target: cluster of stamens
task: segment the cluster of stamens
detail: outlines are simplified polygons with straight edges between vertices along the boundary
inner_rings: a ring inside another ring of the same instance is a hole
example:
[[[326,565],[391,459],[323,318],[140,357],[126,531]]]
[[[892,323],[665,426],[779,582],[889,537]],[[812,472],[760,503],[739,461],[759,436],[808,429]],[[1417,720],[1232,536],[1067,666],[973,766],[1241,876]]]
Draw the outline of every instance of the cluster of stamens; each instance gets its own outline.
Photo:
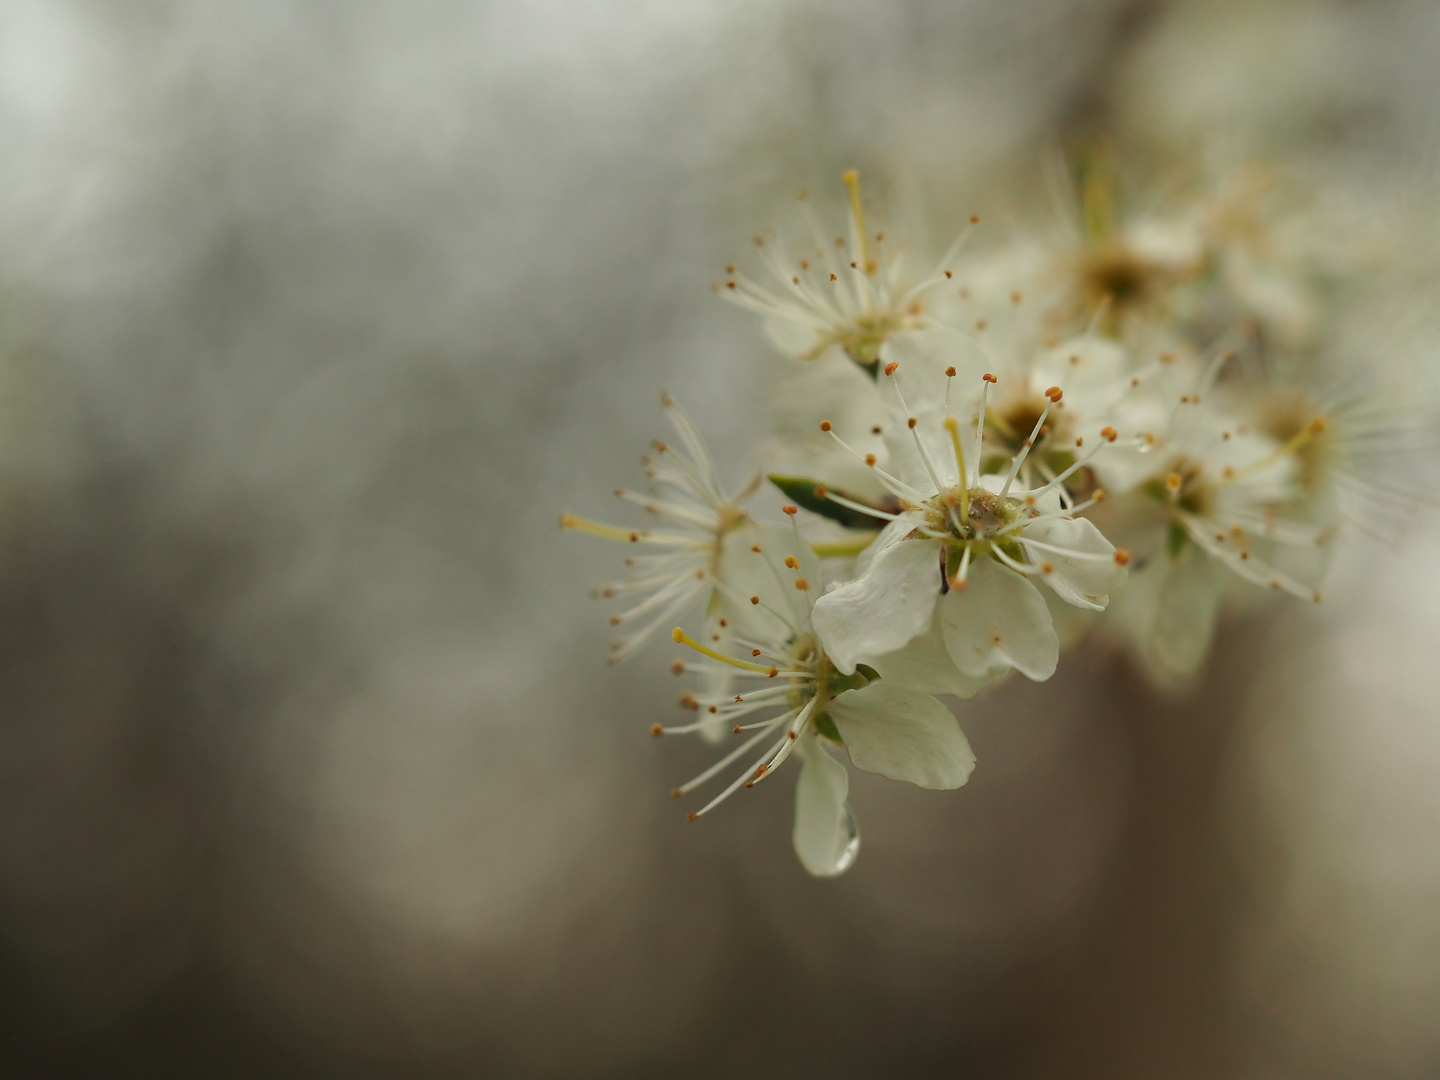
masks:
[[[987,555],[1024,574],[1036,572],[1018,542],[1024,527],[1044,517],[1071,517],[1105,500],[1105,492],[1096,488],[1085,502],[1077,503],[1070,496],[1066,483],[1119,435],[1109,424],[1100,430],[1100,439],[1066,468],[1035,485],[1025,483],[1011,495],[1017,479],[1021,478],[1032,449],[1050,434],[1047,423],[1051,410],[1063,400],[1062,388],[1053,385],[1044,392],[1045,406],[1010,461],[1001,489],[997,492],[980,484],[989,390],[999,379],[989,372],[982,376],[973,439],[967,439],[950,408],[950,383],[957,376],[955,367],[946,368],[945,414],[942,423],[953,456],[955,473],[953,481],[920,437],[918,418],[909,410],[900,381],[898,361],[885,365],[884,374],[892,382],[915,447],[935,490],[929,495],[882,468],[873,454],[858,455],[827,421],[821,421],[820,429],[868,466],[899,501],[902,513],[894,514],[828,493],[821,487],[816,494],[881,520],[893,521],[905,516],[915,523],[914,535],[943,543],[942,571],[943,589],[964,589],[973,560]],[[1053,492],[1059,496],[1060,511],[1044,514],[1036,507],[1041,498]],[[1122,549],[1115,558],[1123,564],[1130,557]],[[1075,451],[1083,450],[1084,438],[1074,439]],[[1046,563],[1037,568],[1048,574]]]

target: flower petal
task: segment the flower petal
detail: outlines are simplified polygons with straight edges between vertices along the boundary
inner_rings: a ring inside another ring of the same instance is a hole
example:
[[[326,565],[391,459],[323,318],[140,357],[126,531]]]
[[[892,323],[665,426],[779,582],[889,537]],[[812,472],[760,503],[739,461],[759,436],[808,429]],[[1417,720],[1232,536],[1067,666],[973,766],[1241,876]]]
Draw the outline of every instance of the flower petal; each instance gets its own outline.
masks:
[[[1041,566],[1049,565],[1054,569],[1041,577],[1061,598],[1077,606],[1099,611],[1107,605],[1109,594],[1118,590],[1125,582],[1126,569],[1114,561],[1114,547],[1091,521],[1084,519],[1049,518],[1031,523],[1022,530],[1020,540],[1032,562]],[[1029,547],[1027,541],[1035,541],[1084,556],[1098,556],[1102,558],[1072,558],[1059,552]]]
[[[853,764],[861,769],[931,789],[953,789],[963,785],[973,770],[976,759],[958,723],[947,707],[934,697],[921,691],[893,686],[883,680],[842,694],[829,703],[827,711],[843,738]]]
[[[940,588],[939,544],[928,540],[915,539],[898,542],[878,552],[860,577],[818,598],[812,621],[829,657],[843,674],[852,674],[858,662],[867,662],[901,647],[930,625]]]
[[[1053,674],[1058,661],[1058,639],[1044,601],[1038,590],[1026,578],[986,557],[972,564],[966,589],[948,592],[940,606],[941,626],[947,648],[962,673],[976,677],[1013,667],[1034,681],[1043,681]]]
[[[1199,669],[1208,654],[1226,582],[1224,569],[1192,544],[1187,543],[1179,559],[1167,559],[1161,571],[1166,575],[1159,589],[1150,649],[1158,664],[1174,675],[1188,675]]]
[[[720,591],[719,610],[741,635],[763,639],[784,639],[807,622],[809,602],[793,585],[797,577],[804,577],[813,591],[818,591],[821,575],[820,563],[809,546],[798,539],[793,526],[766,523],[748,525],[735,529],[724,538],[719,566],[720,581],[725,588]],[[798,572],[787,567],[784,560],[793,554],[799,564]],[[747,598],[759,595],[764,605],[750,604]]]
[[[797,784],[793,844],[802,866],[811,874],[820,877],[836,876],[849,868],[858,853],[859,837],[852,814],[846,800],[848,793],[848,775],[843,765],[828,753],[813,734],[807,732],[800,739],[795,751],[803,764]]]
[[[900,649],[876,658],[871,663],[886,684],[920,691],[934,695],[947,694],[968,700],[996,680],[994,672],[977,678],[961,674],[946,648],[937,616],[929,628]]]

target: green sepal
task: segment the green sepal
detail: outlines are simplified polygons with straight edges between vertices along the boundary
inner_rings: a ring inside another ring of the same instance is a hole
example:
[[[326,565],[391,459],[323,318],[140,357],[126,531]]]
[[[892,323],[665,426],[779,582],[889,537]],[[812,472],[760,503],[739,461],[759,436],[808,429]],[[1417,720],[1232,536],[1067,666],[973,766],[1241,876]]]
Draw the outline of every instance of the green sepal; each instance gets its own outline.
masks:
[[[959,545],[947,547],[944,570],[946,586],[957,577],[963,557],[965,548]]]
[[[813,723],[817,734],[839,745],[845,744],[834,722],[827,713],[822,711],[813,718]]]
[[[835,671],[830,677],[828,681],[829,696],[834,697],[850,690],[862,689],[870,683],[874,678],[878,678],[878,674],[871,676],[867,675],[859,670],[857,664],[857,672],[847,676]],[[873,668],[868,670],[873,672]]]
[[[878,526],[876,518],[816,495],[817,489],[828,486],[808,478],[770,474],[768,480],[797,505],[809,511],[834,521],[847,528],[873,530]],[[871,505],[870,501],[837,489],[830,489],[847,500],[865,505]]]
[[[878,671],[872,667],[864,664],[857,664],[856,667],[858,673],[864,676],[866,680],[870,682],[879,681],[881,677]]]
[[[1172,560],[1179,560],[1183,553],[1185,546],[1188,541],[1188,536],[1184,528],[1178,523],[1172,522],[1169,527],[1166,540],[1167,553]]]

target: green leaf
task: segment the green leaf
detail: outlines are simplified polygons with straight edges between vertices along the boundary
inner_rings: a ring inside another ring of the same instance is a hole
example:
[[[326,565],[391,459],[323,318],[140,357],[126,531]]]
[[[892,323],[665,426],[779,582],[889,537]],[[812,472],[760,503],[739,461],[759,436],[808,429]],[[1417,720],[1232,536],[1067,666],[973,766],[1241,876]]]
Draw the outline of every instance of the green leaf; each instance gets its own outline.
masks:
[[[831,501],[818,495],[816,491],[827,486],[811,479],[770,473],[768,480],[797,505],[809,511],[837,522],[847,528],[873,530],[877,527],[879,519]],[[844,491],[832,489],[835,494],[862,505],[874,505],[867,500]]]

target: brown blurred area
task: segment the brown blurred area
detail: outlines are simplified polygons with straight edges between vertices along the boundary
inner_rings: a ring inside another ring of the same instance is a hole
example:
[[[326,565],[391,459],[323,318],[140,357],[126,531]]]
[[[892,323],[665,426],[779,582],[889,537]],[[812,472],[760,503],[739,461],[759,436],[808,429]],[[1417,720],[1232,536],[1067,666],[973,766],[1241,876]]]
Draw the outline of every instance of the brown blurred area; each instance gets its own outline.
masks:
[[[1426,1077],[1440,1068],[1440,713],[1427,690],[1440,581],[1423,524],[1348,552],[1324,611],[1273,610],[1228,624],[1195,691],[1165,695],[1096,643],[1075,654],[1049,684],[1010,684],[959,709],[981,765],[963,791],[931,793],[851,773],[865,851],[842,879],[809,880],[790,853],[791,790],[764,786],[694,825],[663,794],[706,761],[705,748],[644,737],[674,706],[664,647],[607,669],[604,616],[585,591],[615,569],[616,553],[554,528],[560,509],[600,514],[658,424],[661,388],[688,402],[733,480],[752,471],[765,345],[755,325],[713,302],[709,277],[790,194],[857,164],[897,213],[911,196],[946,230],[1068,131],[1190,122],[1207,107],[1242,148],[1321,161],[1365,191],[1402,172],[1428,180],[1433,163],[1435,11],[1410,3],[928,2],[311,2],[95,4],[81,0],[3,0],[0,25],[0,779],[0,1076],[589,1077],[711,1076]],[[1414,360],[1417,393],[1436,389],[1427,351]]]

